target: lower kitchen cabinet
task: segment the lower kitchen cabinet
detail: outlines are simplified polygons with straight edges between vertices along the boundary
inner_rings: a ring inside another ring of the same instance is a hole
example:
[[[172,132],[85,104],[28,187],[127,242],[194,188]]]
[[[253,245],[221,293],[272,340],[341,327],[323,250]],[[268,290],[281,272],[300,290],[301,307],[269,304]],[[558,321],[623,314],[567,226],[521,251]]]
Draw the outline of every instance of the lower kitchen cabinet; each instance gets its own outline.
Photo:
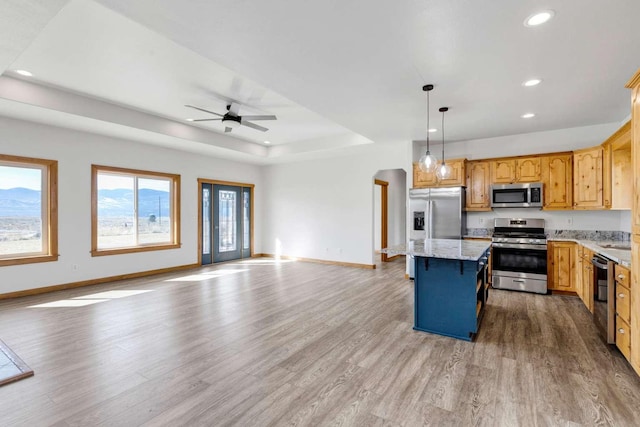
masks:
[[[582,247],[582,255],[581,262],[582,266],[580,291],[579,295],[588,310],[593,313],[594,307],[594,267],[591,261],[594,255],[594,252],[585,247]]]
[[[473,339],[480,326],[484,313],[489,294],[488,267],[489,249],[478,261],[424,257],[415,256],[414,303],[414,330],[433,333],[469,341]]]
[[[621,265],[616,264],[614,276],[615,278],[615,291],[616,331],[616,345],[625,357],[630,361],[631,349],[631,337],[631,326],[630,328],[632,314],[630,308],[630,299],[631,295],[630,288],[631,279],[629,270]]]
[[[573,242],[548,242],[548,260],[547,265],[548,271],[547,275],[548,281],[548,290],[576,292],[575,275],[577,252],[577,244]]]

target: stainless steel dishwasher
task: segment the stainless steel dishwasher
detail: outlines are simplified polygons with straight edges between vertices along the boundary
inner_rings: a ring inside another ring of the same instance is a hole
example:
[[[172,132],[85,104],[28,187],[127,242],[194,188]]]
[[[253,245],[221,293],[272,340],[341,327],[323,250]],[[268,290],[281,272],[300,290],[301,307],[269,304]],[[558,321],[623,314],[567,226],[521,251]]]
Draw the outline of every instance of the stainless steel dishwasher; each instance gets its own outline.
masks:
[[[615,344],[615,295],[614,262],[597,254],[591,260],[594,267],[593,273],[594,277],[594,290],[593,288],[594,304],[593,317],[597,328],[608,344]]]

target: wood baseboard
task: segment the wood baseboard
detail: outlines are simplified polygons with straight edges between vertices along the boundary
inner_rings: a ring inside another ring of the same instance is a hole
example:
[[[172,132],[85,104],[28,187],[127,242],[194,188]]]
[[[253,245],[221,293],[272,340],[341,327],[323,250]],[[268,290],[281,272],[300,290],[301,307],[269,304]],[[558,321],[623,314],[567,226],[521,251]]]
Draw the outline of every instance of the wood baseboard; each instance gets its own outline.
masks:
[[[0,294],[0,300],[34,295],[68,289],[95,285],[115,281],[131,279],[154,275],[179,271],[201,267],[201,264],[190,264],[179,266],[145,271],[101,278],[63,284],[50,286]]]
[[[280,257],[281,259],[294,260],[324,264],[342,266],[354,268],[369,269],[376,269],[375,264],[364,264],[343,262],[337,261],[298,257],[281,255]],[[256,257],[268,257],[275,258],[275,255],[262,253],[254,255]]]
[[[389,262],[401,257],[404,258],[405,256],[406,255],[399,254],[397,255],[395,255],[387,258],[387,262]]]

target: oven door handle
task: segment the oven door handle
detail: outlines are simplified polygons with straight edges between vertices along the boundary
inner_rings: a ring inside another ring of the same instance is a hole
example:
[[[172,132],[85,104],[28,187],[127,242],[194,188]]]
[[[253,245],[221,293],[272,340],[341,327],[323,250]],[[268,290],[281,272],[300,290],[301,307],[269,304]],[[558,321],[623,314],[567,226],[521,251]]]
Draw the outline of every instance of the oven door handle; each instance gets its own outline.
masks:
[[[547,246],[543,244],[542,245],[530,244],[519,244],[499,243],[492,243],[492,247],[498,248],[515,249],[527,249],[543,251],[547,251]]]

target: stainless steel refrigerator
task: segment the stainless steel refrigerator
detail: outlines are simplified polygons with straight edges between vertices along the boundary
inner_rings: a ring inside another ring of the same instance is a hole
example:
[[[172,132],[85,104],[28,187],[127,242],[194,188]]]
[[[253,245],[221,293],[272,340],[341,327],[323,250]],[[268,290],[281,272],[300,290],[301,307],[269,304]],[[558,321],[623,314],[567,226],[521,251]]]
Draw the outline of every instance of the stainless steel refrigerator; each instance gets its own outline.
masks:
[[[466,232],[465,191],[465,187],[448,187],[442,188],[409,189],[409,193],[411,220],[411,224],[409,236],[409,240],[424,239],[461,239]],[[409,264],[409,277],[414,278],[414,263],[412,259]]]

